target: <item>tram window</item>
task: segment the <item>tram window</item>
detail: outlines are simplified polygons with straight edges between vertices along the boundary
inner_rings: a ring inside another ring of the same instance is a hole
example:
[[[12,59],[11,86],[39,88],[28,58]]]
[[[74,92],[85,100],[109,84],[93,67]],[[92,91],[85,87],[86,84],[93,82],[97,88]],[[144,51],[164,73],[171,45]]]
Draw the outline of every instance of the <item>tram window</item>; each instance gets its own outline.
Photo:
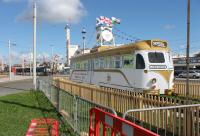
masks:
[[[102,56],[100,59],[99,57],[100,68],[104,68],[104,58]]]
[[[99,69],[99,60],[100,59],[96,58],[94,64],[95,62],[94,67],[95,69]]]
[[[109,57],[104,57],[104,68],[108,68],[109,66]]]
[[[86,70],[88,69],[88,63],[89,62],[85,61],[83,63],[83,69]]]
[[[145,68],[145,64],[143,56],[141,54],[137,54],[136,59],[136,69],[144,69]]]
[[[130,54],[126,55],[124,55],[123,58],[123,67],[126,68],[133,68],[133,55],[132,54],[128,55]]]
[[[109,68],[114,68],[114,61],[115,63],[114,59],[116,58],[112,57],[111,56],[110,61]]]
[[[76,69],[80,69],[80,62],[77,62],[76,65]]]
[[[115,56],[115,68],[121,68],[121,57],[119,56]]]
[[[153,52],[149,52],[148,54],[149,62],[152,63],[164,63],[165,62],[164,55],[163,53]]]

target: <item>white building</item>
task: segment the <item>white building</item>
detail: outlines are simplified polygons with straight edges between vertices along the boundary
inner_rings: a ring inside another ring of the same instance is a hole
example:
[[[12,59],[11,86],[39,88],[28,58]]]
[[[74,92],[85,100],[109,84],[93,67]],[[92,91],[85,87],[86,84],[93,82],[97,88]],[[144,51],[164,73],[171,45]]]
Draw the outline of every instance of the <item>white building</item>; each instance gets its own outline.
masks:
[[[72,56],[74,56],[76,51],[78,50],[79,46],[77,45],[70,45],[69,48],[69,63],[70,65],[70,60]]]

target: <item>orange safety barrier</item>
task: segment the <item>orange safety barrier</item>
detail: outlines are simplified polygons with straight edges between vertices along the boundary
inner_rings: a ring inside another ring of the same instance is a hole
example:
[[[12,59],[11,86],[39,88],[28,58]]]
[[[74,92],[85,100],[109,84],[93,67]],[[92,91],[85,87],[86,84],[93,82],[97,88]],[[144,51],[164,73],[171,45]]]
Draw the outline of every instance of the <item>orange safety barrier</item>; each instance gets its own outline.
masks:
[[[33,119],[30,124],[25,136],[59,136],[59,123],[58,121],[54,119],[49,119],[43,118],[41,119]]]
[[[102,132],[103,136],[106,136],[106,131],[109,127],[111,130],[111,136],[114,136],[120,134],[120,136],[159,136],[159,135],[152,132],[135,124],[124,119],[116,116],[110,113],[108,113],[100,109],[96,108],[92,108],[90,111],[90,123],[89,132],[89,136],[99,136],[100,134],[100,127],[102,123],[103,128]]]

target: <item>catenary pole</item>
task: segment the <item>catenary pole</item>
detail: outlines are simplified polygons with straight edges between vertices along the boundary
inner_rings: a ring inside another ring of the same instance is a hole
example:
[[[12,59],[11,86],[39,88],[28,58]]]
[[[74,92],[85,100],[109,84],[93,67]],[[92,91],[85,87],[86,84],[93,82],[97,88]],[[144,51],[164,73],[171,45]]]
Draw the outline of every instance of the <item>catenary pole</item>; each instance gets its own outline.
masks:
[[[190,46],[190,0],[187,0],[187,43],[186,58],[186,64],[187,72],[186,87],[186,94],[187,104],[189,104],[189,67],[190,59],[189,61]],[[191,118],[191,115],[190,110],[187,110],[186,118],[186,122],[185,122],[187,126],[186,129],[186,135],[193,135],[191,134],[192,130],[191,125],[189,125],[191,120],[190,116]]]
[[[30,47],[30,76],[32,76],[32,49]]]
[[[11,43],[9,39],[8,43],[9,53],[9,80],[11,80]]]
[[[188,101],[189,89],[189,59],[190,45],[190,0],[188,0],[187,13],[187,44],[186,57],[186,61],[187,73],[186,88],[186,93],[187,99]]]
[[[36,7],[36,3],[34,3],[34,8],[33,23],[33,81],[35,91],[37,87],[36,80],[36,25],[37,13],[36,9],[37,11]]]

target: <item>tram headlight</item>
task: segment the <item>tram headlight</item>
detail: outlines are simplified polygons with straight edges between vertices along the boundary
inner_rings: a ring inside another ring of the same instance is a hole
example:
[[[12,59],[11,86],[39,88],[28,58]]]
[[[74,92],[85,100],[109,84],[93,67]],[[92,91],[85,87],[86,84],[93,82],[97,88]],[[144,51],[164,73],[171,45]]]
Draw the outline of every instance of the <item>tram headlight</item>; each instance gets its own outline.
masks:
[[[157,79],[155,78],[152,79],[152,84],[155,84],[157,81]]]

